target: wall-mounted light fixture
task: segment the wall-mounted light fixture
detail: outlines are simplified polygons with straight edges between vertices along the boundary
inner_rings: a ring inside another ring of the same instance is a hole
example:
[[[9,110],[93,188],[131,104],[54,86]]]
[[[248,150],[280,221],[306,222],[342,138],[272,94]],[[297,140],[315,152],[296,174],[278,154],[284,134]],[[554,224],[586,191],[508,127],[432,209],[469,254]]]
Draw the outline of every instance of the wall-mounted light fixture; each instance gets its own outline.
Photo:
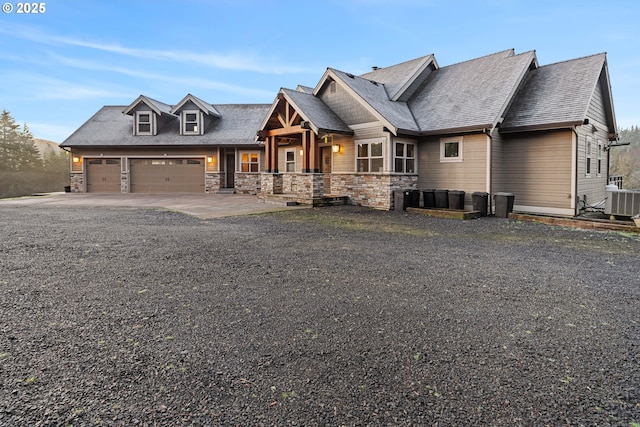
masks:
[[[300,149],[299,152],[300,156],[303,156],[304,152],[303,149]]]
[[[72,156],[74,157],[72,159],[73,163],[79,163],[80,161],[80,157],[76,156]]]
[[[207,162],[209,163],[213,163],[214,161],[214,157],[210,156],[207,157]]]
[[[337,144],[333,145],[332,146],[332,151],[335,153],[342,153],[343,151],[343,147],[341,145]]]

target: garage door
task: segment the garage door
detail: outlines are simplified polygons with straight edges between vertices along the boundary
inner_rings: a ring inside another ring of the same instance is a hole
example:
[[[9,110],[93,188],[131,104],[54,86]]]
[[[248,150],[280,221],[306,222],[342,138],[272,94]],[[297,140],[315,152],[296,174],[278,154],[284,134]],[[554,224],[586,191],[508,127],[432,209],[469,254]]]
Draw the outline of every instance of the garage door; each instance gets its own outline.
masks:
[[[204,177],[205,167],[203,159],[131,159],[130,168],[130,179],[131,177],[130,190],[133,193],[204,193]]]
[[[121,192],[121,172],[120,159],[86,159],[86,191],[95,193],[98,192]]]

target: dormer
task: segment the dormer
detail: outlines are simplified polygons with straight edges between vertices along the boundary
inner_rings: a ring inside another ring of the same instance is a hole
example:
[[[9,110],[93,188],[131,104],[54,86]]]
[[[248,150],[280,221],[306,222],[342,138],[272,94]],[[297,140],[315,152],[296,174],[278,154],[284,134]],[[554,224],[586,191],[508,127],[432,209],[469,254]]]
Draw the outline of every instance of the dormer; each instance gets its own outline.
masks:
[[[180,135],[203,135],[206,128],[214,117],[219,118],[221,117],[220,113],[216,110],[214,106],[190,94],[189,94],[171,109],[172,114],[179,116],[180,120]]]
[[[169,117],[175,117],[171,112],[171,106],[145,96],[141,94],[137,99],[126,108],[122,113],[133,116],[133,135],[146,136],[152,136],[157,135],[158,131],[165,120]]]

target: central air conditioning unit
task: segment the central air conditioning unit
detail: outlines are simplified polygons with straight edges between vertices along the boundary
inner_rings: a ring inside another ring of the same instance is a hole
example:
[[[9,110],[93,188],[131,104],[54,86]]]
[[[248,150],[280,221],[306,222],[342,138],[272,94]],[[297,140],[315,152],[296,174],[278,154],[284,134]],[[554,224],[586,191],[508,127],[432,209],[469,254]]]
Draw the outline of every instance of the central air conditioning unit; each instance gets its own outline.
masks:
[[[606,189],[607,197],[605,205],[605,213],[609,215],[631,217],[640,214],[640,190],[618,190],[616,185],[607,185]]]

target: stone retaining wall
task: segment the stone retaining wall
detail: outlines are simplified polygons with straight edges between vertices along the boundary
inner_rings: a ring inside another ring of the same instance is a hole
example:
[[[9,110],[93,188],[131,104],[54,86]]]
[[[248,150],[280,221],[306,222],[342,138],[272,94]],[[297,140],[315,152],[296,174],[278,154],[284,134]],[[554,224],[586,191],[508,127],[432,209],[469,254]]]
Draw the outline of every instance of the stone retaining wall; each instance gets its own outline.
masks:
[[[350,174],[331,174],[331,193],[338,195],[344,195],[349,197],[349,204],[360,205],[383,210],[392,210],[394,207],[394,191],[398,190],[417,189],[418,175],[384,174]]]

